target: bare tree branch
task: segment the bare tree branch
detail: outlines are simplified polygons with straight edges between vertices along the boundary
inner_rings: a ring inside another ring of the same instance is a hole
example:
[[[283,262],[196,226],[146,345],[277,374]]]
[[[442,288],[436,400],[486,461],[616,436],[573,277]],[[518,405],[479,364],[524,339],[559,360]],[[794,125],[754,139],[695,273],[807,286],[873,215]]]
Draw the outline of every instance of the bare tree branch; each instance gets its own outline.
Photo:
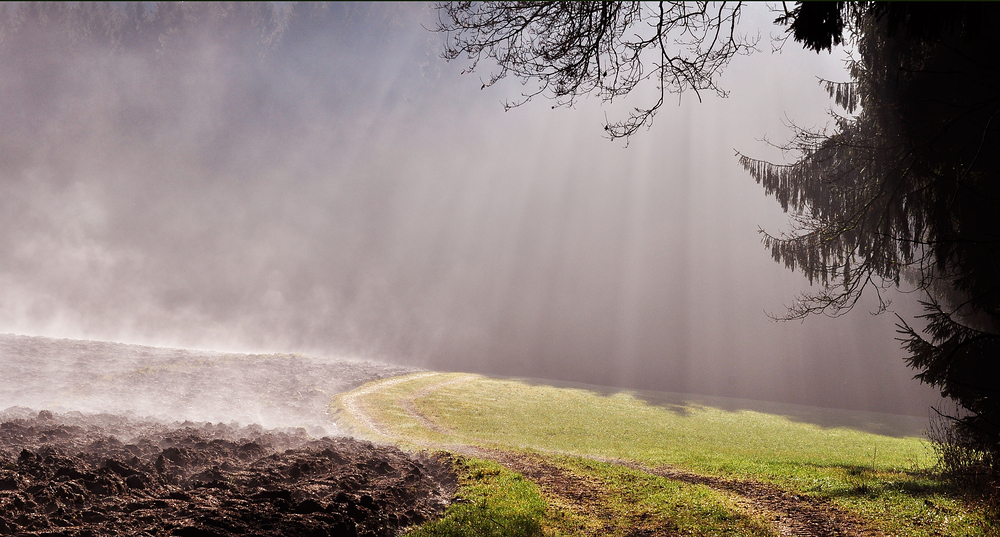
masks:
[[[464,59],[469,62],[466,73],[475,72],[485,58],[496,66],[483,83],[483,89],[509,77],[519,80],[526,89],[518,100],[504,102],[505,109],[517,108],[540,95],[555,100],[553,107],[573,106],[580,96],[594,95],[606,104],[628,96],[641,86],[649,85],[656,88],[651,101],[641,106],[635,106],[626,118],[605,123],[605,132],[612,139],[625,138],[650,125],[656,113],[664,104],[666,95],[692,90],[701,100],[701,92],[709,91],[725,97],[726,93],[717,83],[718,77],[734,56],[750,54],[758,41],[735,33],[742,3],[676,2],[466,2],[451,2],[437,5],[439,20],[436,30],[448,36],[443,57],[449,60]]]

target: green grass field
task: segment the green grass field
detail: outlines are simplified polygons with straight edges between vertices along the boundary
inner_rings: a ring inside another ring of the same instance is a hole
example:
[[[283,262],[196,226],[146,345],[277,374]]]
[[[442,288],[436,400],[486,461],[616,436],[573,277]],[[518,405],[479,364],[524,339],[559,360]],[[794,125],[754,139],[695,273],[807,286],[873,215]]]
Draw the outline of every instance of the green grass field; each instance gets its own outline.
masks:
[[[626,501],[608,499],[605,507],[623,516],[644,516],[703,535],[769,535],[775,529],[724,491],[657,478],[604,462],[612,459],[630,461],[648,467],[670,467],[700,475],[759,482],[796,495],[826,500],[886,535],[925,536],[978,536],[991,534],[984,519],[933,476],[934,452],[910,418],[725,399],[686,397],[675,394],[608,392],[596,387],[557,387],[533,381],[495,379],[471,375],[434,373],[373,383],[334,400],[334,409],[358,434],[386,439],[416,448],[468,445],[539,454],[573,474],[600,482],[601,490],[618,490],[607,498],[632,498]],[[554,534],[602,533],[588,526],[587,516],[560,509],[554,496],[540,524]],[[642,514],[625,512],[641,506]]]

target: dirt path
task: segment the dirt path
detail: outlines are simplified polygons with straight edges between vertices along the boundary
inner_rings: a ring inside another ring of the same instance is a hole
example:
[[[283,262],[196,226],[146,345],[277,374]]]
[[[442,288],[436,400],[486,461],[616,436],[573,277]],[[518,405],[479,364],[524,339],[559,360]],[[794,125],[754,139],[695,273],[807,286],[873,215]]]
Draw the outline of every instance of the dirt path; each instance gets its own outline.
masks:
[[[609,494],[598,480],[574,473],[551,463],[539,456],[501,451],[479,450],[475,454],[481,458],[491,459],[524,476],[536,484],[547,498],[554,500],[558,507],[571,511],[577,515],[586,517],[600,523],[586,533],[597,536],[612,535],[624,525],[634,526],[633,522],[620,520],[619,514],[607,508]],[[627,535],[646,536],[650,537],[657,535],[632,530]]]
[[[735,480],[698,474],[670,467],[648,467],[629,461],[602,458],[600,462],[609,462],[654,475],[691,484],[703,485],[728,494],[747,512],[762,514],[777,535],[803,537],[885,537],[881,531],[869,527],[860,520],[829,502],[820,499],[798,496],[760,482]],[[556,498],[566,509],[600,519],[604,525],[595,535],[606,534],[622,522],[614,520],[613,514],[604,512],[606,491],[597,482],[556,466],[537,456],[481,448],[473,445],[437,444],[424,442],[422,446],[429,449],[444,449],[472,456],[494,460],[532,480],[551,498]],[[398,437],[386,426],[365,412],[357,402],[357,398],[411,379],[429,376],[432,372],[379,382],[344,397],[344,406],[353,418],[386,438],[414,443],[415,439]],[[397,400],[398,406],[410,417],[426,428],[442,434],[455,434],[450,429],[433,421],[417,409],[416,401],[447,385],[468,380],[472,376],[464,376],[430,384],[406,397]]]
[[[762,483],[751,481],[741,481],[697,474],[667,467],[648,468],[634,463],[619,462],[625,466],[690,484],[699,484],[736,495],[738,503],[747,509],[766,513],[772,524],[780,535],[797,536],[839,536],[884,537],[882,532],[866,526],[860,521],[829,502],[814,498],[798,496]]]

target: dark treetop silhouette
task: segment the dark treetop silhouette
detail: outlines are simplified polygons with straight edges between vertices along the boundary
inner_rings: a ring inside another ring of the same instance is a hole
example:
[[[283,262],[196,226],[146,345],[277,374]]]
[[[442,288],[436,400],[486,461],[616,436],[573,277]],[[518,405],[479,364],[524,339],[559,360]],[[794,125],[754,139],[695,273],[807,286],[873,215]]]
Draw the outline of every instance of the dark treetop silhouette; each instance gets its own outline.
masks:
[[[799,129],[787,147],[801,155],[792,165],[775,165],[740,155],[740,162],[793,216],[792,231],[777,237],[763,234],[774,258],[822,283],[821,291],[804,296],[786,315],[794,319],[814,313],[837,315],[853,307],[866,288],[878,293],[882,311],[886,305],[880,290],[906,282],[924,295],[926,338],[900,316],[900,338],[919,380],[938,388],[964,410],[954,423],[961,440],[993,457],[1000,448],[1000,264],[1000,195],[996,180],[1000,167],[995,117],[1000,110],[1000,63],[993,52],[999,44],[991,28],[1000,13],[994,5],[960,6],[942,11],[939,5],[844,5],[844,14],[858,50],[850,65],[851,83],[824,82],[832,98],[853,117],[836,116],[837,129],[831,135]]]

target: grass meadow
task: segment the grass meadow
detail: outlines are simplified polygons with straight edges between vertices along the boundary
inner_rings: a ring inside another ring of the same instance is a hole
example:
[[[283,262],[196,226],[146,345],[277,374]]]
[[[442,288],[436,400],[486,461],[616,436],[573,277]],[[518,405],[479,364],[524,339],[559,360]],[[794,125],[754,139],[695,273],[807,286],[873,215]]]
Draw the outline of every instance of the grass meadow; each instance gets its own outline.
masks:
[[[598,387],[550,385],[540,381],[503,379],[453,373],[424,373],[380,386],[378,382],[367,385],[352,401],[353,410],[380,424],[392,441],[420,449],[467,445],[536,454],[573,475],[591,480],[609,492],[600,508],[609,512],[603,519],[646,517],[649,527],[672,527],[683,533],[702,535],[773,535],[773,525],[728,493],[700,485],[686,484],[631,469],[610,461],[625,461],[648,467],[670,467],[702,475],[764,483],[790,493],[828,501],[889,536],[979,536],[992,534],[985,520],[933,474],[935,455],[930,443],[920,435],[918,418],[652,392],[608,391]],[[547,510],[537,518],[543,531],[552,534],[614,534],[614,529],[592,513],[579,513],[550,496]],[[379,438],[379,433],[348,411],[341,396],[333,401],[334,412],[360,435]],[[478,482],[468,471],[465,483]]]

